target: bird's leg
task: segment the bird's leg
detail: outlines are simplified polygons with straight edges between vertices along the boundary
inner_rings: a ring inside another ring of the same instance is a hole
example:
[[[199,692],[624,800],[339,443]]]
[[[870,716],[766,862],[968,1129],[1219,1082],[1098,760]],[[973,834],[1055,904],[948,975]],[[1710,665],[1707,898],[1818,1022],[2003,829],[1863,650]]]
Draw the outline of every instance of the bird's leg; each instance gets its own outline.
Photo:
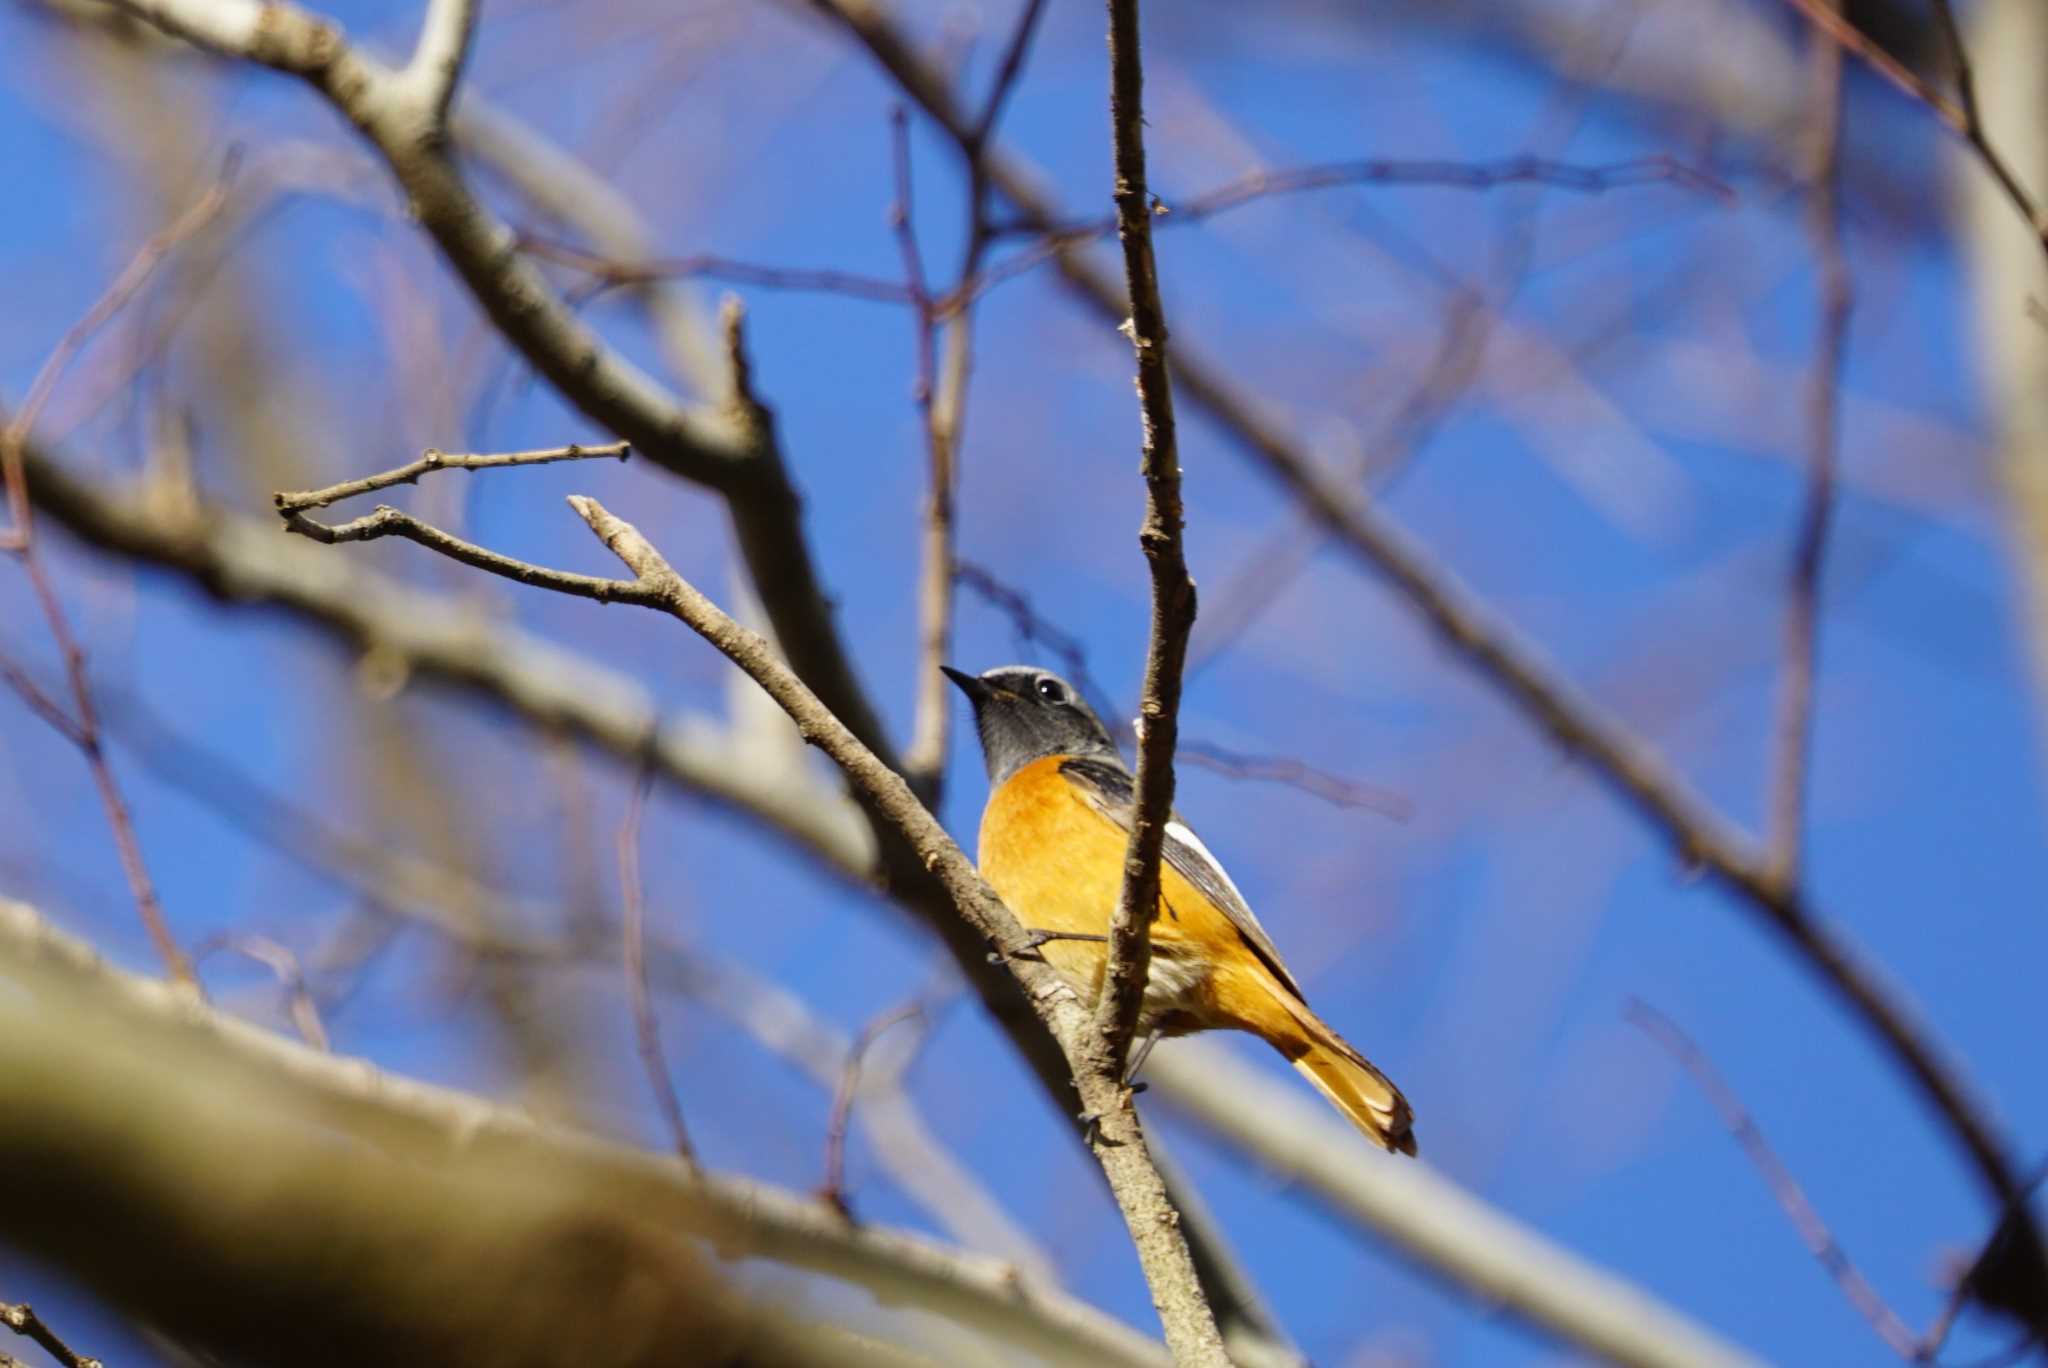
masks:
[[[1061,940],[1106,943],[1110,937],[1102,934],[1054,931],[1042,929],[1026,928],[1026,941],[1012,952],[994,951],[989,954],[989,963],[999,963],[1009,958],[1033,955],[1045,944]]]
[[[1161,1038],[1162,1033],[1159,1028],[1154,1028],[1139,1041],[1132,1053],[1123,1078],[1123,1086],[1133,1095],[1144,1092],[1148,1085],[1138,1080],[1138,1075],[1149,1055]]]

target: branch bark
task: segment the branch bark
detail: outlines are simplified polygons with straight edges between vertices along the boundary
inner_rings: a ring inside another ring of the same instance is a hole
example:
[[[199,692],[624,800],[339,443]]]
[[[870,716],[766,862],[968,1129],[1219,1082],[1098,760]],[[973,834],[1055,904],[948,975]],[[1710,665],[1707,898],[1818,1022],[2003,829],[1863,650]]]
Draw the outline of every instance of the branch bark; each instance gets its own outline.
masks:
[[[1155,1342],[999,1262],[880,1226],[851,1227],[825,1204],[744,1179],[692,1173],[675,1161],[540,1123],[516,1110],[312,1050],[204,1007],[168,986],[116,971],[23,905],[0,901],[0,1074],[9,1080],[8,1105],[0,1110],[0,1198],[12,1242],[83,1276],[102,1296],[173,1335],[267,1361],[555,1364],[570,1345],[578,1362],[595,1365],[672,1363],[676,1344],[703,1345],[708,1363],[732,1331],[749,1330],[758,1363],[905,1362],[884,1337],[792,1323],[785,1310],[736,1306],[699,1240],[723,1258],[754,1257],[866,1288],[880,1304],[927,1310],[1003,1347],[1047,1360],[1158,1368],[1166,1359]]]
[[[1097,1068],[1121,1071],[1128,1056],[1149,973],[1151,923],[1159,907],[1162,847],[1173,804],[1178,712],[1188,640],[1196,613],[1195,587],[1186,567],[1183,542],[1184,518],[1175,418],[1167,360],[1168,335],[1153,252],[1143,133],[1143,79],[1138,0],[1109,0],[1110,112],[1113,146],[1113,194],[1131,311],[1123,327],[1134,348],[1141,426],[1141,471],[1146,488],[1146,512],[1138,539],[1151,571],[1151,616],[1142,695],[1137,723],[1136,797],[1120,895],[1111,926],[1102,988],[1095,1015]]]

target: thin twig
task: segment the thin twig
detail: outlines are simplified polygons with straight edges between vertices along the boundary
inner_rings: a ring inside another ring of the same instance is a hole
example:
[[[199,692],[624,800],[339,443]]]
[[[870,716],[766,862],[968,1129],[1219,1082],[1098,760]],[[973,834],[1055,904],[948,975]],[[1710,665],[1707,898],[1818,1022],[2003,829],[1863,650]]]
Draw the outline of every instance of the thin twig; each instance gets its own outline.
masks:
[[[516,236],[521,252],[586,272],[610,287],[636,286],[659,280],[700,278],[772,289],[834,294],[881,303],[908,304],[913,301],[902,283],[839,270],[773,267],[710,254],[640,260],[618,260],[526,229]]]
[[[633,779],[625,815],[617,839],[617,857],[621,894],[623,959],[638,1052],[658,1106],[670,1131],[674,1150],[684,1163],[694,1167],[697,1160],[660,1038],[659,1024],[649,989],[645,944],[645,904],[640,852],[644,808],[653,777],[652,767],[643,766]]]
[[[1937,23],[1955,67],[1961,102],[1949,99],[1888,53],[1840,12],[1837,0],[1786,0],[1820,31],[1911,98],[1926,106],[1954,133],[1966,141],[2022,217],[2044,250],[2048,253],[2048,213],[2024,186],[2000,150],[1991,142],[1978,111],[1972,71],[1949,0],[1933,0]]]
[[[39,1346],[54,1357],[63,1368],[102,1368],[101,1361],[75,1352],[25,1303],[15,1304],[0,1302],[0,1323]]]
[[[611,457],[624,461],[630,457],[630,444],[624,441],[590,446],[575,444],[539,450],[504,453],[456,455],[428,448],[417,461],[385,472],[315,490],[277,493],[274,497],[276,508],[285,516],[331,505],[341,500],[403,484],[416,484],[422,475],[439,470],[475,470]]]
[[[864,1025],[848,1049],[829,1113],[825,1145],[824,1172],[818,1195],[850,1221],[854,1220],[845,1184],[845,1149],[854,1101],[860,1087],[866,1055],[882,1034],[898,1023],[925,1018],[926,1010],[923,1000],[913,1000],[883,1013]]]
[[[904,753],[904,773],[923,802],[937,808],[950,733],[949,685],[939,669],[949,655],[953,615],[952,566],[954,554],[954,427],[939,420],[936,373],[937,318],[916,229],[912,177],[912,159],[906,110],[899,106],[891,110],[890,121],[894,195],[888,218],[902,258],[905,288],[913,305],[915,340],[914,398],[925,434],[929,474],[921,537],[921,565],[917,590],[918,640],[912,734]],[[958,386],[965,383],[962,367],[949,400],[950,419],[957,420]],[[967,322],[963,317],[952,325],[956,337]]]
[[[1856,1310],[1899,1357],[1912,1363],[1920,1360],[1921,1342],[1855,1266],[1733,1090],[1705,1054],[1672,1019],[1640,1000],[1630,1000],[1625,1009],[1626,1018],[1656,1041],[1690,1074],[1757,1170],[1804,1243]]]
[[[1667,154],[1587,166],[1527,154],[1489,162],[1393,159],[1353,160],[1255,172],[1184,199],[1160,198],[1154,206],[1156,226],[1168,229],[1191,226],[1268,198],[1356,186],[1436,187],[1481,191],[1524,182],[1586,195],[1663,182],[1730,204],[1736,192],[1716,178]],[[1077,246],[1117,232],[1115,216],[1064,222],[1030,216],[997,228],[998,236],[1032,236],[1033,243],[1006,257],[971,282],[969,290],[979,296]]]
[[[192,952],[196,966],[218,951],[228,951],[268,968],[286,994],[289,1015],[302,1040],[311,1047],[323,1051],[331,1050],[330,1040],[318,1008],[310,991],[302,963],[292,950],[269,936],[221,931],[201,942]]]
[[[1842,248],[1839,219],[1842,53],[1837,44],[1817,41],[1809,54],[1810,92],[1806,131],[1813,141],[1807,221],[1819,278],[1818,340],[1807,383],[1808,481],[1795,544],[1783,630],[1784,664],[1777,713],[1777,734],[1766,839],[1771,877],[1784,889],[1799,882],[1806,804],[1811,775],[1823,565],[1833,512],[1839,451],[1839,398],[1853,289]]]
[[[70,699],[68,715],[14,668],[6,672],[9,684],[82,752],[111,829],[122,868],[146,931],[174,980],[196,988],[198,981],[190,960],[173,936],[142,852],[127,803],[105,754],[84,651],[57,596],[36,544],[26,469],[26,448],[30,432],[66,369],[92,336],[131,300],[175,248],[209,224],[223,209],[240,159],[239,149],[229,153],[220,175],[183,213],[146,241],[99,299],[61,338],[34,378],[22,407],[0,430],[0,482],[4,482],[11,526],[0,530],[0,549],[12,551],[22,563],[64,667]]]
[[[1172,393],[1167,367],[1168,335],[1151,238],[1152,207],[1147,189],[1138,0],[1108,0],[1111,122],[1114,179],[1112,188],[1131,310],[1124,329],[1134,349],[1146,507],[1138,539],[1151,571],[1151,612],[1142,695],[1136,725],[1137,757],[1132,822],[1091,1032],[1092,1066],[1110,1077],[1121,1077],[1139,1021],[1149,973],[1151,925],[1160,905],[1162,852],[1174,796],[1173,760],[1187,644],[1196,614],[1196,592],[1184,556],[1181,481]],[[1168,1345],[1179,1364],[1229,1364],[1216,1320],[1180,1237],[1146,1250],[1155,1233],[1133,1226],[1130,1232],[1141,1253],[1173,1270],[1173,1278],[1152,1282]],[[1117,1090],[1116,1105],[1131,1109],[1129,1089]]]

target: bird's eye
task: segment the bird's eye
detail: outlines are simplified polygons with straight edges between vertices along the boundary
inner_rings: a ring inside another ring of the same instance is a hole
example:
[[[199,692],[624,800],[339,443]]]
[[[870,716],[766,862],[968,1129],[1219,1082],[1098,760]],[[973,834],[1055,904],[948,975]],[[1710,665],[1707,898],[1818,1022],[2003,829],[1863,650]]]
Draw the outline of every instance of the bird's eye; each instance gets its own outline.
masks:
[[[1042,700],[1051,703],[1059,703],[1065,700],[1065,690],[1057,679],[1042,678],[1037,681],[1035,686],[1037,694]]]

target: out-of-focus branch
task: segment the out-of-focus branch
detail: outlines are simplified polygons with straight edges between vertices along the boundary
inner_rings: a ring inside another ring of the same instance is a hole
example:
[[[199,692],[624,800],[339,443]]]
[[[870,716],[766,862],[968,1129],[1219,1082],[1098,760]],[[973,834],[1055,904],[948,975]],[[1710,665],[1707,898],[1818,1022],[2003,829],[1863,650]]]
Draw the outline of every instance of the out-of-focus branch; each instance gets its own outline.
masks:
[[[425,109],[436,134],[445,130],[448,114],[472,45],[479,0],[429,0],[421,34],[411,58],[399,78],[409,97]]]
[[[0,1324],[41,1347],[64,1368],[102,1368],[101,1361],[81,1354],[70,1348],[60,1336],[38,1316],[29,1304],[0,1303]],[[0,1356],[0,1360],[15,1362],[19,1361]]]
[[[1175,794],[1173,764],[1185,654],[1196,613],[1196,592],[1183,555],[1184,516],[1173,397],[1168,372],[1168,334],[1152,245],[1143,127],[1143,75],[1138,0],[1108,0],[1113,193],[1131,312],[1123,327],[1134,349],[1141,430],[1140,468],[1147,496],[1139,541],[1150,571],[1151,609],[1143,684],[1136,728],[1137,753],[1134,803],[1119,900],[1111,924],[1100,998],[1095,1011],[1098,1068],[1121,1071],[1128,1056],[1148,979],[1151,923],[1159,910],[1162,848]],[[1168,1341],[1180,1355],[1223,1357],[1218,1333],[1204,1306],[1199,1317],[1189,1317],[1178,1345],[1169,1319]]]
[[[0,676],[82,753],[108,821],[118,856],[144,928],[173,978],[196,989],[198,981],[190,960],[171,933],[136,833],[127,802],[105,754],[84,648],[74,632],[38,551],[27,470],[27,444],[44,406],[73,359],[99,329],[127,305],[173,249],[214,220],[226,202],[238,158],[232,155],[222,173],[188,208],[145,242],[87,312],[61,337],[34,377],[21,408],[0,429],[0,471],[11,525],[0,532],[0,548],[20,559],[63,666],[70,697],[69,714],[12,663],[0,669]]]
[[[643,768],[632,783],[626,814],[617,837],[617,858],[621,898],[621,939],[625,974],[639,1057],[667,1127],[675,1153],[688,1165],[696,1165],[695,1152],[659,1034],[659,1022],[649,989],[646,957],[645,892],[641,863],[641,832],[652,773]]]
[[[1809,456],[1808,480],[1795,543],[1783,632],[1784,657],[1767,831],[1771,877],[1778,886],[1790,888],[1799,881],[1807,794],[1811,775],[1823,564],[1834,507],[1839,440],[1839,394],[1853,291],[1840,240],[1839,204],[1842,55],[1836,44],[1818,40],[1810,50],[1808,135],[1811,140],[1807,222],[1816,265],[1819,299],[1815,355],[1807,382],[1806,409]]]
[[[1390,583],[1446,645],[1665,835],[1682,859],[1728,886],[1882,1045],[1965,1150],[1999,1211],[2015,1211],[2027,1238],[2038,1240],[2038,1230],[2021,1201],[2022,1184],[2000,1137],[1911,1015],[1834,929],[1820,922],[1800,892],[1775,880],[1766,854],[1728,825],[1677,777],[1648,744],[1568,686],[1535,649],[1490,616],[1394,522],[1320,473],[1314,461],[1210,360],[1181,338],[1172,357],[1176,393],[1200,407],[1354,559]],[[853,34],[892,77],[958,144],[968,135],[948,79],[918,56],[883,8],[869,0],[810,0],[811,5]],[[1023,169],[991,148],[983,150],[993,182],[1032,231],[1050,232],[1058,221],[1046,197]],[[1118,324],[1128,314],[1124,292],[1077,249],[1056,258],[1063,279],[1097,316]]]
[[[894,1025],[914,1020],[922,1024],[928,1012],[923,1000],[914,1000],[878,1015],[861,1028],[844,1054],[839,1080],[834,1088],[825,1141],[825,1158],[819,1196],[852,1220],[852,1210],[845,1179],[845,1148],[855,1101],[862,1089],[868,1054],[879,1039]]]
[[[1844,16],[1835,0],[1786,0],[1823,34],[1862,61],[1904,93],[1928,107],[1946,127],[1967,142],[2005,196],[2024,219],[2044,253],[2048,253],[2048,213],[2026,188],[2001,150],[1991,142],[1979,112],[1972,68],[1948,0],[1933,0],[1937,20],[1955,67],[1961,103],[1944,96],[1881,48]]]
[[[524,934],[510,928],[572,924],[565,910],[503,887],[489,885],[451,867],[344,830],[288,796],[252,780],[230,761],[179,736],[137,704],[115,711],[112,731],[158,778],[196,799],[245,833],[306,868],[360,891],[374,908],[422,927],[474,955],[532,966],[610,973],[621,957],[624,941],[601,926],[557,940]],[[859,1098],[861,1118],[889,1178],[961,1245],[1010,1260],[1048,1286],[1058,1282],[1053,1263],[977,1179],[938,1143],[913,1100],[895,1077],[864,1074]],[[840,1084],[851,1049],[850,1039],[795,995],[742,965],[650,932],[643,947],[650,987],[688,997],[750,1035],[829,1093]],[[471,912],[480,906],[498,909],[498,917],[482,923]]]
[[[559,729],[630,763],[650,762],[664,781],[710,798],[759,820],[842,878],[868,884],[875,876],[875,844],[858,810],[845,797],[798,769],[767,763],[750,740],[694,716],[663,716],[639,683],[439,594],[406,586],[278,532],[276,522],[191,505],[182,492],[130,487],[114,494],[77,478],[31,444],[24,461],[30,493],[39,510],[86,543],[183,576],[225,600],[277,607],[356,646],[403,673],[473,692],[545,729]]]
[[[12,1243],[83,1278],[99,1295],[178,1338],[271,1361],[554,1364],[569,1344],[580,1364],[672,1363],[678,1343],[701,1347],[714,1364],[726,1334],[744,1325],[753,1362],[905,1362],[873,1321],[825,1335],[776,1309],[737,1303],[703,1250],[758,1259],[865,1287],[883,1305],[923,1309],[1001,1350],[1048,1360],[1158,1367],[1159,1346],[1085,1305],[1021,1279],[1015,1267],[882,1227],[852,1227],[825,1204],[743,1179],[691,1173],[675,1161],[538,1123],[519,1111],[331,1057],[194,1004],[186,994],[116,971],[22,905],[0,903],[0,1072],[10,1079],[9,1105],[0,1111],[0,1197]]]
[[[1629,1002],[1626,1017],[1665,1048],[1696,1083],[1757,1170],[1805,1244],[1854,1307],[1900,1358],[1913,1363],[1923,1361],[1921,1342],[1889,1306],[1848,1257],[1785,1164],[1774,1151],[1739,1098],[1712,1063],[1683,1030],[1662,1013],[1639,1001]]]
[[[1601,1269],[1484,1204],[1422,1163],[1381,1155],[1316,1103],[1243,1061],[1219,1042],[1192,1040],[1164,1044],[1147,1063],[1147,1079],[1165,1103],[1194,1117],[1278,1184],[1297,1185],[1348,1221],[1378,1233],[1421,1267],[1476,1297],[1603,1359],[1640,1368],[1759,1368],[1760,1361],[1627,1281]]]

